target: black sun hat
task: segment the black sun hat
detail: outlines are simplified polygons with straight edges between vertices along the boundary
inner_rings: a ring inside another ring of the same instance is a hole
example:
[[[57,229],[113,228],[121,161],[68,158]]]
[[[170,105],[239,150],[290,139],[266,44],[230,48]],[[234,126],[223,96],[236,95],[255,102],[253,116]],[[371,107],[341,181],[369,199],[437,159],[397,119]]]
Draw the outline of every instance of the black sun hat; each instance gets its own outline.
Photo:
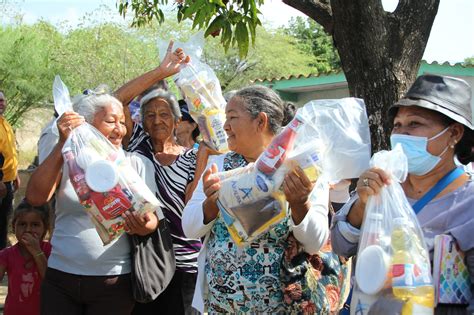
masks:
[[[404,97],[389,108],[389,113],[392,117],[400,106],[417,106],[438,112],[464,125],[474,131],[472,118],[471,95],[471,88],[467,82],[461,79],[447,76],[431,75],[422,75],[417,78]]]

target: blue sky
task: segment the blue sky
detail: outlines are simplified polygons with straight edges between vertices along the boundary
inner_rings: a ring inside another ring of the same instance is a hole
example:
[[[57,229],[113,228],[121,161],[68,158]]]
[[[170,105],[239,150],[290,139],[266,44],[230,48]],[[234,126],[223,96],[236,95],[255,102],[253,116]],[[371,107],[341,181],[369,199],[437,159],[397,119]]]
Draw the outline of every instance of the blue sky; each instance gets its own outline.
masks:
[[[428,62],[435,61],[441,62],[448,61],[452,63],[462,61],[467,57],[474,57],[474,0],[441,0],[440,7],[432,29],[424,57]],[[84,15],[93,11],[103,4],[115,9],[116,0],[13,0],[17,8],[24,16],[24,21],[31,23],[41,18],[56,23],[64,21],[73,26],[78,24],[80,20]],[[261,10],[265,21],[274,26],[285,24],[291,16],[303,16],[301,13],[283,4],[278,0],[268,0]],[[383,0],[384,5],[387,10],[396,6],[399,0]],[[103,19],[122,19],[118,13],[111,16],[104,16]]]

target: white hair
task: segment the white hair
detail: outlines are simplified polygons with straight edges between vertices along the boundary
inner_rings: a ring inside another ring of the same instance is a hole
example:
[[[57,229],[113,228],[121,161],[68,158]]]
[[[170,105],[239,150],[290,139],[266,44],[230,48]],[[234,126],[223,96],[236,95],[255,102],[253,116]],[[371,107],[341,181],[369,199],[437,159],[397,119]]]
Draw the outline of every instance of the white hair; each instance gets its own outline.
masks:
[[[113,96],[109,94],[101,94],[91,93],[87,95],[82,94],[74,97],[73,102],[73,110],[84,117],[86,122],[91,123],[95,117],[96,113],[113,104],[117,104],[120,108],[124,108],[122,104],[118,99]]]
[[[154,89],[147,94],[141,99],[140,104],[140,108],[142,120],[143,121],[145,120],[144,116],[146,107],[149,102],[154,99],[161,99],[165,101],[169,106],[174,117],[174,120],[177,121],[181,118],[182,115],[179,106],[178,102],[173,94],[169,92],[162,89]]]

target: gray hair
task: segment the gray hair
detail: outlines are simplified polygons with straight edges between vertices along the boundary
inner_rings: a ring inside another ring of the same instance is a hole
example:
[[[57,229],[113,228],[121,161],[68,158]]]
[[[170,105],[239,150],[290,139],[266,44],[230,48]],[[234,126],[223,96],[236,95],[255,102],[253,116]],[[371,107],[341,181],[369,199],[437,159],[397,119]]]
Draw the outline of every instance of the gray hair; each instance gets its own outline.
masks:
[[[237,90],[231,90],[227,92],[223,95],[223,96],[226,102],[230,102],[229,101],[237,92]]]
[[[109,94],[105,93],[103,89],[99,91],[93,91],[87,90],[89,94],[85,95],[83,94],[75,96],[72,101],[74,111],[83,116],[84,116],[86,122],[92,123],[95,115],[100,111],[112,104],[117,104],[120,108],[124,108],[122,104],[117,98]]]
[[[182,117],[178,102],[175,96],[171,93],[162,89],[154,89],[147,94],[141,99],[140,104],[140,110],[142,121],[146,120],[145,119],[144,114],[145,114],[146,106],[151,101],[154,99],[161,99],[165,101],[169,106],[176,122]]]
[[[287,110],[287,104],[279,96],[276,92],[269,88],[261,85],[256,85],[244,88],[236,92],[232,98],[239,98],[247,110],[250,114],[252,118],[256,118],[260,112],[267,113],[270,131],[274,134],[276,134],[282,126]]]

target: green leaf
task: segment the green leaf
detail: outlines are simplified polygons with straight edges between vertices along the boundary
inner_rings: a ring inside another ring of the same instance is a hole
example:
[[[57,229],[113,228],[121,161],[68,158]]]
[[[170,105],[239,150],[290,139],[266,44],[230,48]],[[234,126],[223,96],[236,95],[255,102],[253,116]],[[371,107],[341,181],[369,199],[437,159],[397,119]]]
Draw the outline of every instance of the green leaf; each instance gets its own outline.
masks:
[[[180,8],[177,13],[177,18],[179,24],[183,19],[183,10],[185,9]]]
[[[223,24],[225,19],[223,15],[219,15],[211,22],[209,26],[205,32],[204,36],[206,37],[218,30],[222,29]]]
[[[246,24],[242,21],[239,21],[236,26],[235,31],[235,37],[238,45],[239,51],[239,55],[242,59],[243,58],[247,55],[249,46],[249,36]]]
[[[194,18],[193,24],[192,25],[192,29],[195,29],[195,27],[202,24],[205,18],[205,14],[203,10],[198,10],[195,15]]]
[[[222,0],[209,0],[209,3],[213,3],[221,7],[225,7],[225,5]]]

